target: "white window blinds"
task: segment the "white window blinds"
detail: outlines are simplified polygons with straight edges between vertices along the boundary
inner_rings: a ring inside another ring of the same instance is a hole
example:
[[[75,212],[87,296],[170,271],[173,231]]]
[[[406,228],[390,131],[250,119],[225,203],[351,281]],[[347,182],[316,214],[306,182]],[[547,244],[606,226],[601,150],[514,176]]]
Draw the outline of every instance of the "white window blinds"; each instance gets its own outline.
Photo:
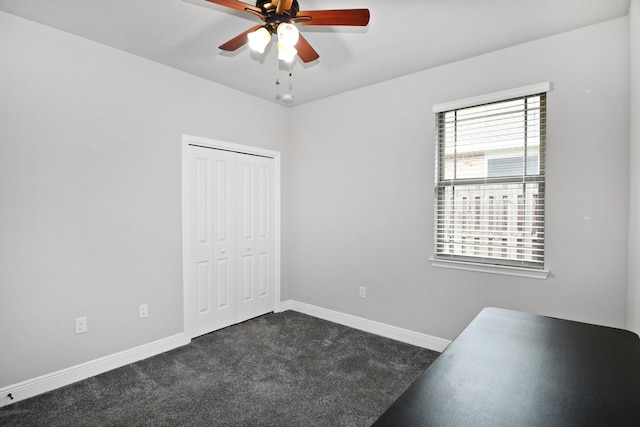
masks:
[[[435,230],[435,258],[440,259],[544,269],[545,132],[546,92],[494,102],[437,112],[436,195]]]

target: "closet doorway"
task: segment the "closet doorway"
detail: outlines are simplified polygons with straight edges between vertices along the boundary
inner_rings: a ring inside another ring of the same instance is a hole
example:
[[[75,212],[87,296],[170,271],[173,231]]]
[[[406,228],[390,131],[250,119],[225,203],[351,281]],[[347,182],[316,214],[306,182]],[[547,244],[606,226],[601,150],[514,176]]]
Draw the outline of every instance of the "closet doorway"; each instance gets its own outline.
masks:
[[[183,262],[185,330],[190,339],[279,309],[280,285],[280,161],[278,152],[185,135],[183,135]]]

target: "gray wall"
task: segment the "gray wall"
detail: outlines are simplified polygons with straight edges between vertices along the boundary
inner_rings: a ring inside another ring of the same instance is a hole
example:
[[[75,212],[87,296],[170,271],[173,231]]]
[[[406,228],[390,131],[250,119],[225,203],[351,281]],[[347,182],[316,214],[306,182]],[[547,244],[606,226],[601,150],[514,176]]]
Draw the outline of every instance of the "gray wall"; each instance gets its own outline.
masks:
[[[278,135],[286,123],[283,108],[123,52],[0,12],[0,243],[0,387],[165,338],[183,332],[181,205],[181,133],[185,133],[276,150],[284,148],[279,140],[268,135]],[[88,316],[88,334],[74,336],[74,317]],[[138,320],[138,304],[149,303],[149,318]],[[241,118],[253,117],[250,127]]]
[[[630,211],[629,234],[629,289],[627,311],[627,327],[640,335],[640,206],[640,171],[638,167],[640,163],[640,0],[632,0],[629,13],[630,25],[630,35],[631,97],[630,124],[631,128],[630,151]]]
[[[290,151],[293,180],[290,189],[289,227],[296,232],[285,235],[288,254],[287,280],[291,299],[451,340],[484,306],[496,306],[620,327],[624,326],[627,285],[627,252],[629,123],[628,22],[627,17],[418,73],[295,108],[292,114],[292,145]],[[546,264],[552,273],[547,281],[432,268],[429,262],[433,246],[434,104],[536,83],[550,80],[554,86],[548,97],[547,222]],[[362,301],[358,296],[358,286],[368,287],[368,298]]]

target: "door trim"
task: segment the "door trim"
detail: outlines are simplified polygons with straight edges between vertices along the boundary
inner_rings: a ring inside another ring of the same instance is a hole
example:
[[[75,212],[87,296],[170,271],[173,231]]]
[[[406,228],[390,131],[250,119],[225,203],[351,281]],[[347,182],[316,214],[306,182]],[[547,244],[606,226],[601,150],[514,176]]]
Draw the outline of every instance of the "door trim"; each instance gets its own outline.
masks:
[[[270,158],[274,159],[274,288],[274,312],[281,312],[281,306],[281,190],[280,152],[256,147],[248,146],[191,135],[183,134],[181,151],[182,159],[182,243],[183,287],[183,327],[186,335],[191,337],[188,316],[187,258],[185,249],[187,245],[186,239],[187,233],[187,210],[186,195],[188,190],[187,185],[187,151],[189,146],[196,146]]]

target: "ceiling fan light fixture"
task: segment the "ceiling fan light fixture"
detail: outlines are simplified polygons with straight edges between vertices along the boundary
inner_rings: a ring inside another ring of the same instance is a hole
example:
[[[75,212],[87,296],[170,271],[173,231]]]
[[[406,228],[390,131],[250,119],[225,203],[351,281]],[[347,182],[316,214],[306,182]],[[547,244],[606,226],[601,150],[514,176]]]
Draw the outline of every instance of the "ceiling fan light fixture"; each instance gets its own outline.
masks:
[[[249,42],[249,47],[253,50],[259,53],[263,53],[266,47],[271,40],[271,35],[269,31],[264,27],[262,27],[257,30],[248,34],[247,35]]]
[[[294,47],[290,47],[284,46],[279,40],[278,45],[278,59],[290,63],[293,61],[298,52],[297,51]]]
[[[297,43],[299,39],[299,32],[296,26],[289,23],[283,22],[278,25],[277,30],[278,41],[284,46],[288,48],[293,48]]]

